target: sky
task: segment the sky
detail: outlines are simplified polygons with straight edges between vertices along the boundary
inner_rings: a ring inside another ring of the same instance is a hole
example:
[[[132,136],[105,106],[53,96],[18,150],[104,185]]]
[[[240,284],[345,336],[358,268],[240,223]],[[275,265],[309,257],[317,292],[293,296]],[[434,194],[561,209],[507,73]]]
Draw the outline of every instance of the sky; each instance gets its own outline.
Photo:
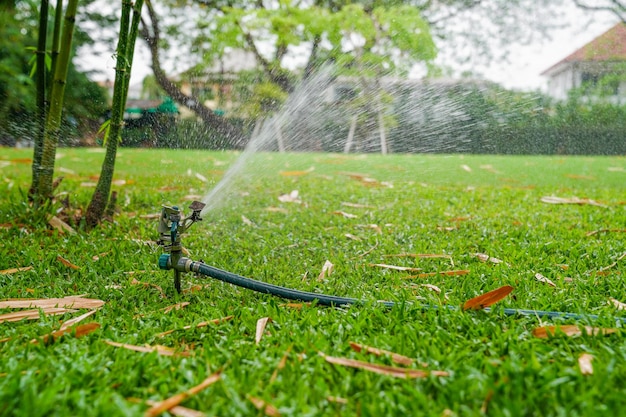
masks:
[[[507,62],[491,63],[488,68],[482,68],[477,71],[485,78],[509,89],[524,91],[545,91],[547,87],[547,81],[540,73],[608,30],[617,23],[617,19],[609,13],[596,13],[592,15],[571,5],[566,14],[566,21],[561,29],[551,31],[549,39],[530,45],[510,45],[516,53],[511,53]],[[143,78],[151,73],[150,64],[150,56],[144,42],[138,41],[131,77],[131,86],[140,85]],[[96,65],[105,71],[93,78],[99,80],[114,79],[114,70],[115,62],[112,57],[95,59],[89,56],[83,56],[78,60],[82,68],[91,68]],[[454,64],[446,61],[445,54],[441,53],[435,62],[454,68]]]

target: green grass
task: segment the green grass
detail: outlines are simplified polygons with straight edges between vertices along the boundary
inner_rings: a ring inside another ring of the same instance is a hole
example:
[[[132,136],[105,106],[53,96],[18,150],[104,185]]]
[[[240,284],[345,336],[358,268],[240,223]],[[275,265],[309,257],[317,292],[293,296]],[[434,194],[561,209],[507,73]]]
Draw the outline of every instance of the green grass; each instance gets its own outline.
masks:
[[[0,276],[0,298],[44,298],[83,294],[106,301],[105,307],[87,320],[99,323],[100,329],[82,338],[67,336],[49,345],[32,345],[28,341],[53,331],[73,314],[0,325],[0,355],[0,415],[141,415],[148,407],[131,399],[159,401],[193,387],[219,368],[224,368],[220,381],[183,402],[184,406],[220,416],[261,415],[248,396],[262,398],[286,416],[352,415],[565,416],[620,415],[626,404],[626,346],[622,332],[608,336],[534,338],[531,331],[538,326],[561,323],[616,327],[615,318],[626,315],[608,303],[609,296],[626,302],[624,280],[626,243],[623,232],[586,233],[603,229],[626,229],[626,159],[613,157],[544,157],[393,155],[260,154],[253,157],[230,191],[215,195],[221,206],[209,212],[183,239],[193,258],[242,275],[293,288],[366,299],[398,301],[392,310],[373,305],[339,309],[305,306],[301,309],[286,307],[283,300],[185,274],[183,288],[197,290],[176,295],[171,274],[156,269],[161,250],[142,242],[157,239],[157,221],[141,216],[159,212],[162,204],[186,206],[189,199],[206,194],[238,157],[237,153],[121,149],[116,168],[120,210],[114,221],[95,230],[71,235],[45,229],[21,197],[30,184],[30,150],[1,149],[0,269],[31,266],[32,270]],[[90,177],[98,174],[103,154],[91,149],[60,149],[56,167],[65,178],[58,191],[65,192],[73,208],[85,208],[91,195]],[[416,360],[412,368],[448,371],[450,376],[407,380],[329,364],[319,353],[392,366],[390,359],[352,351],[351,341],[403,354]],[[422,304],[458,306],[470,298],[508,283],[516,290],[490,313],[422,310]],[[498,306],[600,315],[597,321],[548,320],[500,314]],[[138,345],[163,345],[192,354],[188,357],[170,357],[107,346],[105,340]],[[470,270],[468,275],[409,278],[410,273],[372,267],[373,262],[418,267],[427,272]],[[546,196],[589,198],[605,205],[548,205],[539,200]],[[233,320],[210,326],[178,331],[159,339],[157,333],[231,315]],[[582,375],[577,361],[582,352],[593,354],[593,375]],[[273,319],[259,345],[255,344],[256,321],[264,316]],[[388,257],[400,253],[447,254],[450,258],[423,259]],[[281,203],[277,196],[297,189],[303,204]],[[346,173],[360,173],[388,185],[368,186]],[[334,264],[334,273],[321,282],[317,278],[326,259]],[[474,253],[484,253],[505,261],[501,265],[477,260]],[[166,314],[160,309],[186,300],[189,306]],[[555,282],[556,288],[535,280],[537,272]],[[286,176],[279,172],[312,169],[306,175]],[[58,254],[79,267],[72,270],[57,260]],[[270,380],[288,349],[286,365]],[[439,286],[440,295],[419,284]],[[335,211],[353,213],[357,218],[346,218]],[[342,397],[347,403],[332,402],[328,397]],[[133,278],[152,286],[132,285]],[[341,203],[356,203],[367,207],[352,207]]]

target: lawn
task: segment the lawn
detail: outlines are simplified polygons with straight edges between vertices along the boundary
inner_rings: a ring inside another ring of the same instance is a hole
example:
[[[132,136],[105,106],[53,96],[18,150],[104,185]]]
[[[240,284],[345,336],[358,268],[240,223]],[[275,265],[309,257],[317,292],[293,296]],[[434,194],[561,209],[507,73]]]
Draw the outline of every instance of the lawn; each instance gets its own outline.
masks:
[[[41,309],[32,320],[0,322],[0,415],[148,415],[167,399],[179,405],[170,414],[198,411],[211,416],[431,415],[435,416],[620,415],[626,405],[626,345],[623,334],[626,258],[626,159],[618,157],[419,155],[257,154],[219,191],[205,197],[240,156],[235,152],[223,152],[120,149],[115,176],[119,210],[113,221],[87,233],[74,223],[77,233],[52,229],[25,204],[23,195],[30,185],[30,150],[2,148],[0,154],[0,299],[82,297],[102,301],[53,316]],[[285,300],[190,274],[183,275],[183,293],[174,291],[172,273],[158,270],[157,215],[163,205],[186,206],[204,198],[211,208],[182,238],[191,258],[238,274],[294,289],[364,299],[364,305],[331,308]],[[104,155],[100,149],[59,149],[56,168],[65,178],[56,192],[71,205],[65,214],[87,207]],[[487,311],[461,309],[470,299],[509,284],[514,290]],[[581,313],[581,320],[504,314],[503,308]],[[45,337],[69,320],[91,312],[69,334]],[[551,337],[539,337],[542,327],[561,325]],[[377,303],[377,299],[396,302],[390,309]],[[24,309],[0,308],[0,314],[20,312]]]

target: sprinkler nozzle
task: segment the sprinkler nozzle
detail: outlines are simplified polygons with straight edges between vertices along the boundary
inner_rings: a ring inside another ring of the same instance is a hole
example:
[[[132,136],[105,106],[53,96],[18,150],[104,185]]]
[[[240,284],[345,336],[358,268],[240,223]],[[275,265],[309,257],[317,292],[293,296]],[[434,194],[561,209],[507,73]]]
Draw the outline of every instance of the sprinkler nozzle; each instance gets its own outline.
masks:
[[[189,208],[192,210],[191,216],[183,217],[180,210],[177,206],[163,206],[158,227],[160,238],[157,243],[163,247],[165,252],[170,252],[161,255],[159,259],[159,268],[167,270],[174,269],[175,275],[175,287],[180,293],[180,273],[185,271],[182,271],[177,267],[182,256],[182,250],[181,235],[184,234],[191,225],[198,221],[203,221],[200,216],[202,209],[207,205],[198,201],[193,201]]]

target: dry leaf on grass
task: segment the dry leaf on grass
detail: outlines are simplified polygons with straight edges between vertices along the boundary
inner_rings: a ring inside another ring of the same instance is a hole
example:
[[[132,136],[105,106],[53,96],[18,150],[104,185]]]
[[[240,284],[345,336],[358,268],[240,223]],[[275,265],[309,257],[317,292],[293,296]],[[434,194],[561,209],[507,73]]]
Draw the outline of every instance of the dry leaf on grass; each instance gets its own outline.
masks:
[[[278,196],[278,200],[281,202],[290,203],[302,204],[302,200],[299,198],[299,194],[298,190],[292,190],[291,192],[286,194],[282,194]]]
[[[233,315],[208,321],[201,322],[196,325],[191,325],[185,326],[179,329],[174,329],[163,332],[156,335],[156,337],[163,337],[172,333],[179,330],[188,330],[194,328],[199,328],[208,326],[212,324],[220,324],[220,323],[232,320],[234,317]]]
[[[150,287],[154,288],[159,292],[161,297],[163,298],[167,298],[166,294],[160,286],[152,283],[144,282],[137,280],[134,277],[130,283],[132,285],[144,286],[142,287],[146,288],[150,288]]]
[[[61,233],[63,233],[67,232],[71,234],[75,234],[76,232],[73,228],[63,221],[57,217],[53,216],[49,219],[48,223],[49,225],[57,230]]]
[[[398,364],[406,366],[410,366],[414,361],[410,358],[403,355],[386,350],[376,348],[360,344],[353,342],[349,342],[351,348],[358,352],[363,352],[375,355],[376,356],[381,356],[385,355],[390,356],[392,361]]]
[[[289,355],[292,349],[293,345],[290,345],[283,355],[280,360],[277,366],[277,367],[272,374],[270,378],[269,383],[272,384],[276,379],[278,375],[278,372],[284,368],[286,364]]]
[[[600,269],[599,271],[602,272],[614,267],[615,266],[617,265],[619,261],[620,261],[626,257],[626,252],[623,253],[623,254],[619,256],[615,262],[611,263],[611,264],[601,268]]]
[[[313,167],[308,168],[310,169],[304,170],[285,171],[281,171],[278,173],[282,176],[289,177],[294,177],[303,176],[308,174],[314,171],[316,169]]]
[[[182,302],[172,305],[168,306],[162,309],[161,310],[166,314],[174,310],[179,310],[191,304],[188,302]]]
[[[219,370],[208,377],[199,384],[184,392],[175,395],[163,401],[157,403],[145,412],[144,417],[155,417],[166,411],[168,411],[177,406],[186,399],[198,393],[216,382],[220,379],[221,370]]]
[[[592,355],[588,353],[582,353],[578,358],[579,369],[583,375],[591,375],[593,374],[593,370],[592,361],[594,359],[593,355]]]
[[[26,266],[28,267],[23,267],[11,268],[3,270],[0,271],[0,275],[6,275],[13,274],[19,272],[25,272],[33,269],[33,267],[31,266]]]
[[[29,310],[19,311],[21,312],[8,313],[0,315],[0,323],[5,322],[12,322],[19,321],[23,319],[34,320],[39,319],[40,313],[47,316],[50,315],[58,315],[68,313],[72,313],[78,311],[78,310],[62,308],[51,307],[49,308],[35,309]]]
[[[560,326],[548,326],[533,328],[532,335],[538,338],[547,338],[553,336],[559,332],[560,332],[567,336],[579,336],[585,334],[590,336],[615,334],[618,330],[614,328],[600,328],[589,326],[580,327],[577,325],[562,325]]]
[[[262,399],[248,395],[247,397],[252,404],[259,410],[263,412],[266,416],[271,417],[279,417],[280,415],[278,409],[271,404]]]
[[[150,346],[149,345],[143,346],[121,343],[105,340],[104,342],[112,346],[143,353],[156,352],[160,355],[167,356],[190,356],[189,352],[177,352],[173,349],[165,346],[160,345]]]
[[[626,303],[620,302],[620,301],[616,299],[611,297],[610,299],[609,297],[609,304],[612,304],[616,309],[621,310],[626,310]]]
[[[85,319],[96,313],[99,309],[100,308],[96,308],[96,309],[91,310],[77,317],[68,320],[62,323],[59,330],[64,330],[70,327],[75,325]]]
[[[475,310],[484,308],[490,306],[506,297],[512,292],[514,288],[512,286],[506,285],[478,296],[466,301],[463,306],[463,310]]]
[[[614,232],[621,233],[626,232],[626,229],[601,229],[592,231],[586,233],[586,236],[592,236],[601,233],[607,233]]]
[[[584,199],[576,197],[566,198],[559,197],[553,196],[545,196],[541,197],[540,201],[544,203],[551,204],[566,204],[585,205],[589,205],[601,207],[605,207],[607,206],[590,199]]]
[[[556,287],[556,284],[552,281],[540,273],[536,273],[535,276],[536,280],[543,283],[550,285],[548,286]]]
[[[420,286],[424,287],[438,294],[442,293],[441,292],[441,289],[438,287],[432,284],[420,284]]]
[[[472,255],[476,257],[481,261],[484,262],[489,262],[493,263],[498,264],[502,263],[503,261],[497,258],[489,256],[489,255],[482,253],[476,253]]]
[[[372,267],[377,267],[381,268],[386,269],[401,271],[411,271],[413,272],[422,270],[422,268],[410,267],[398,266],[394,265],[375,263],[371,263],[373,264],[367,264]]]
[[[167,410],[171,415],[178,417],[204,417],[207,415],[203,412],[199,411],[185,407],[177,405]],[[150,400],[144,401],[140,399],[136,398],[127,398],[128,401],[136,403],[144,403],[147,405],[154,406],[160,403],[156,401]]]
[[[353,214],[342,211],[334,211],[333,214],[340,215],[346,218],[350,219],[357,218],[358,216]]]
[[[31,299],[25,298],[15,299],[11,299],[0,301],[0,308],[31,308],[35,307],[42,308],[58,307],[75,308],[82,308],[93,309],[102,307],[105,303],[103,300],[84,298],[81,296],[65,296],[67,297],[57,298]]]
[[[413,369],[374,364],[367,362],[360,361],[352,359],[328,356],[320,352],[320,355],[328,362],[333,364],[365,370],[384,375],[407,379],[420,378],[424,378],[430,375],[437,376],[449,376],[448,372],[442,371],[428,371]]]
[[[326,260],[317,279],[318,281],[322,281],[331,275],[333,271],[334,265],[328,260]]]
[[[272,212],[284,213],[284,214],[288,213],[288,210],[284,208],[280,207],[277,207],[271,206],[266,208],[267,211]]]
[[[242,222],[246,225],[251,226],[255,226],[255,224],[248,218],[244,215],[241,215]]]
[[[472,170],[468,165],[464,164],[463,163],[460,167],[465,171],[468,172],[472,172]]]
[[[452,270],[448,271],[441,271],[435,272],[421,273],[416,275],[412,275],[405,278],[411,279],[412,278],[425,278],[438,275],[449,276],[455,276],[466,275],[470,273],[472,271],[468,270]]]
[[[354,208],[362,208],[373,209],[376,207],[372,206],[363,204],[346,202],[342,202],[341,205],[344,206]]]
[[[344,398],[335,396],[328,396],[326,397],[327,401],[328,401],[332,403],[345,404],[343,405],[348,404],[348,400]]]
[[[271,318],[267,317],[263,317],[265,318],[258,319],[256,325],[255,339],[255,343],[258,345],[260,342],[264,334],[266,326],[270,321],[271,323]]]
[[[75,328],[67,327],[63,328],[63,327],[59,330],[43,336],[41,338],[44,343],[47,343],[51,337],[55,341],[64,335],[69,334],[73,334],[77,338],[84,336],[98,329],[101,326],[97,323],[88,323],[83,325],[77,326]],[[35,339],[31,340],[32,345],[39,343],[39,339]]]
[[[80,267],[72,263],[66,259],[59,255],[57,255],[56,259],[64,265],[69,268],[77,270],[81,268]]]
[[[362,239],[357,236],[350,233],[347,233],[343,235],[349,239],[357,241],[361,241]]]
[[[199,173],[195,173],[195,177],[201,181],[205,183],[209,181],[208,180],[206,177]]]

